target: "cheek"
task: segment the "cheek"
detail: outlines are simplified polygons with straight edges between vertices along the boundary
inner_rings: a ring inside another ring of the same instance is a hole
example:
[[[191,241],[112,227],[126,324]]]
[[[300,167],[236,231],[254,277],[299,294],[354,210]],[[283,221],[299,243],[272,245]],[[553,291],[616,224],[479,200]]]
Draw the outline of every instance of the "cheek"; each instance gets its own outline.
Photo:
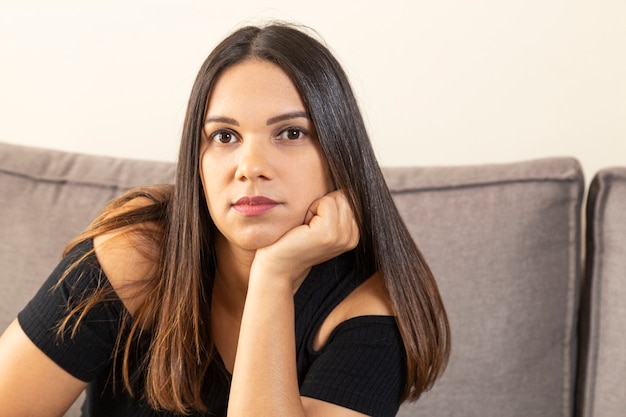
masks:
[[[335,191],[337,188],[331,174],[330,167],[325,162],[324,167],[324,169],[323,180],[326,193],[328,193],[332,191]]]
[[[201,183],[203,187],[205,197],[208,203],[208,192],[210,185],[210,184],[207,180],[208,178],[206,166],[207,168],[208,164],[206,162],[206,158],[202,157],[200,160],[200,175]]]
[[[331,174],[330,167],[323,155],[321,150],[319,150],[319,156],[317,162],[318,169],[315,171],[319,173],[318,182],[321,188],[325,191],[324,194],[326,194],[332,191],[336,190],[336,186]]]
[[[299,169],[302,173],[300,180],[299,192],[306,194],[311,203],[315,200],[327,194],[335,189],[334,182],[330,173],[330,170],[324,159],[316,157],[310,159],[306,164],[299,165]]]
[[[217,185],[218,179],[214,172],[209,171],[208,167],[213,166],[212,162],[210,162],[206,156],[203,156],[200,161],[200,173],[201,181],[206,202],[207,202],[207,208],[212,218],[214,214],[214,208],[216,204],[215,198]]]

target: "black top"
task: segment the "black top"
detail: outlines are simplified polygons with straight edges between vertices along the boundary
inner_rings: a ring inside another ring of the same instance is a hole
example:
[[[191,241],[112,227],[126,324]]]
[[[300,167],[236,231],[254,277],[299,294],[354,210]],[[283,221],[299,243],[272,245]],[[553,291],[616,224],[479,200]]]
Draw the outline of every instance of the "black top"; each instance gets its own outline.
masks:
[[[373,416],[394,416],[397,412],[405,383],[406,362],[401,338],[394,318],[389,316],[362,316],[345,321],[335,328],[321,352],[313,350],[313,339],[324,320],[335,307],[367,277],[357,277],[353,267],[353,255],[348,253],[313,268],[295,295],[295,324],[297,368],[301,395],[337,404]],[[20,325],[29,338],[50,358],[73,376],[88,382],[87,398],[83,406],[83,415],[92,417],[107,416],[174,416],[174,413],[153,411],[142,397],[143,379],[138,364],[144,357],[150,342],[150,336],[146,331],[132,351],[130,370],[135,392],[134,397],[129,395],[121,382],[121,360],[113,361],[114,351],[125,306],[115,295],[91,309],[81,323],[75,336],[58,337],[56,329],[57,323],[67,315],[68,306],[99,288],[111,288],[93,251],[72,271],[59,287],[53,288],[69,265],[91,250],[93,246],[90,240],[77,246],[60,263],[33,299],[18,315]],[[213,399],[208,405],[214,416],[225,415],[230,387],[230,376],[220,361],[213,361],[203,385],[204,397]]]

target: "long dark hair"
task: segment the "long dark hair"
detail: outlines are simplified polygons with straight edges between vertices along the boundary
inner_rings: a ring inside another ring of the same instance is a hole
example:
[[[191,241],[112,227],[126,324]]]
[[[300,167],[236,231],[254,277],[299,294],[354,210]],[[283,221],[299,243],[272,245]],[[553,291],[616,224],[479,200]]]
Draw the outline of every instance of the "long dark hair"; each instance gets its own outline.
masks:
[[[359,224],[361,240],[356,249],[357,268],[362,275],[381,271],[403,340],[407,359],[407,381],[404,399],[415,400],[436,381],[446,366],[450,349],[450,332],[446,314],[435,280],[397,210],[376,159],[356,100],[343,69],[327,48],[304,29],[285,24],[275,23],[261,27],[244,27],[234,32],[217,46],[202,65],[191,92],[182,135],[175,185],[149,215],[147,210],[144,217],[153,221],[159,219],[164,228],[159,261],[159,275],[154,281],[140,313],[153,323],[153,337],[147,365],[146,396],[153,406],[185,413],[192,409],[205,410],[201,395],[202,382],[210,361],[215,360],[214,347],[210,330],[210,296],[215,270],[215,259],[213,249],[214,227],[208,212],[200,175],[200,151],[206,104],[217,77],[229,67],[250,58],[270,61],[280,67],[294,82],[301,95],[313,124],[336,186],[346,193]]]

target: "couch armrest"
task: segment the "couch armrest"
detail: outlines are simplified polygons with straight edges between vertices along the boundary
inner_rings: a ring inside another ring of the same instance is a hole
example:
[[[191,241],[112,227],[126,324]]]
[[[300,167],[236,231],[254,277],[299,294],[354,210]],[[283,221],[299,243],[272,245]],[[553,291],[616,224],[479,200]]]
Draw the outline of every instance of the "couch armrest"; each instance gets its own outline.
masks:
[[[626,375],[626,168],[607,168],[598,172],[591,182],[587,204],[586,267],[581,306],[580,337],[580,377],[578,382],[577,409],[575,414],[579,417],[590,417],[594,416],[611,417],[623,416],[626,411],[626,398],[624,384]]]

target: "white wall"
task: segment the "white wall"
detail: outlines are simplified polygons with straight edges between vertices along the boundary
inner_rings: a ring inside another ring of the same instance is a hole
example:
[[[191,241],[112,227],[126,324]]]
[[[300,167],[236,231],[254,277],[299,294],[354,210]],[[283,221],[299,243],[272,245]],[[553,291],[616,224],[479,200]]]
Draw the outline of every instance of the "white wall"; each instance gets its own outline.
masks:
[[[336,53],[350,75],[365,112],[375,147],[382,165],[444,165],[510,161],[556,155],[573,155],[582,162],[587,176],[606,165],[626,165],[626,1],[484,0],[431,1],[421,0],[324,0],[297,2],[293,0],[161,1],[0,0],[0,141],[101,154],[174,161],[187,98],[195,74],[207,54],[220,39],[242,23],[276,18],[304,23],[316,29]]]

